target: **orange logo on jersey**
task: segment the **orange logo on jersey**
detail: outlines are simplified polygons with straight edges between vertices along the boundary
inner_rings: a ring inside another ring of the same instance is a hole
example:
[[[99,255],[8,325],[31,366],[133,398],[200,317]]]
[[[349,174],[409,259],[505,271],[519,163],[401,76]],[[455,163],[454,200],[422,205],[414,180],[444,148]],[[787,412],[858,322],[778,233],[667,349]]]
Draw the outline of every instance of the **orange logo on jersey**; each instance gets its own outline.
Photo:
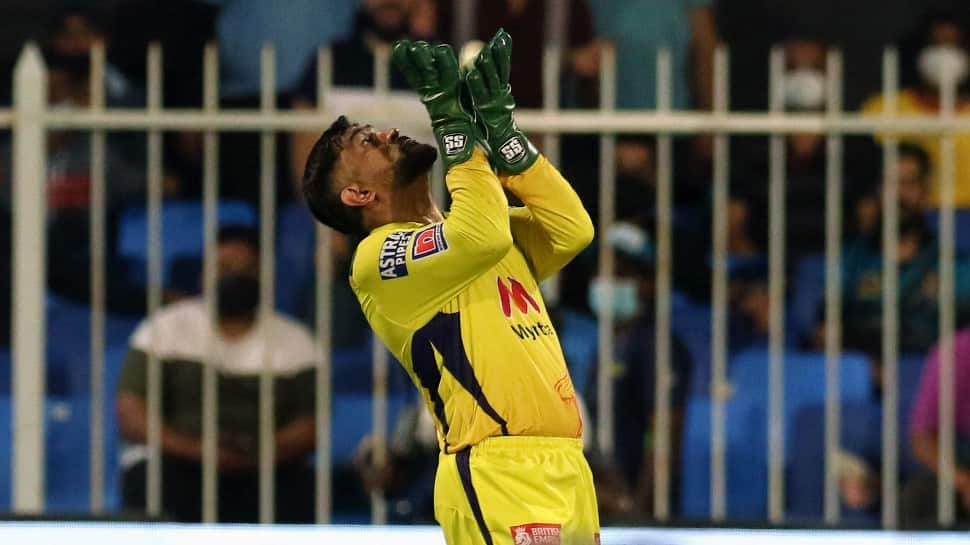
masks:
[[[512,318],[512,304],[514,304],[521,314],[526,315],[533,309],[538,313],[541,313],[538,303],[528,292],[521,283],[513,278],[508,277],[509,284],[508,287],[501,277],[497,277],[497,282],[503,314],[508,318]]]

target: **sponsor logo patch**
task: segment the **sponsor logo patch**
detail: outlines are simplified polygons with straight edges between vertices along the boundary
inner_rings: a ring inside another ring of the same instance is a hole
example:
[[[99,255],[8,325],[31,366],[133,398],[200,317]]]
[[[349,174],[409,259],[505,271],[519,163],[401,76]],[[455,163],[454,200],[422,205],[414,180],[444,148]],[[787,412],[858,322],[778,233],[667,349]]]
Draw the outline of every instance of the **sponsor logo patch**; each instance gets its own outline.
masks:
[[[499,152],[505,161],[511,163],[515,163],[521,160],[525,157],[525,147],[519,138],[517,136],[511,138],[499,147]]]
[[[423,258],[439,253],[448,249],[448,245],[443,233],[443,224],[440,223],[416,233],[415,240],[412,250],[412,259],[415,260]]]
[[[408,272],[406,259],[407,253],[407,247],[413,232],[405,231],[397,231],[390,234],[385,240],[382,245],[379,257],[379,269],[382,280],[388,280],[407,276]]]
[[[511,529],[514,545],[561,545],[561,524],[555,524],[533,523],[524,525],[514,526]]]
[[[541,312],[537,302],[528,292],[522,284],[512,277],[507,278],[508,283],[499,276],[497,282],[501,306],[504,315],[508,318],[512,318],[513,308],[513,303],[518,312],[524,315],[528,315],[533,310],[537,313]]]
[[[467,142],[467,137],[465,134],[457,133],[443,135],[443,142],[445,150],[445,154],[449,156],[456,155],[464,150]]]

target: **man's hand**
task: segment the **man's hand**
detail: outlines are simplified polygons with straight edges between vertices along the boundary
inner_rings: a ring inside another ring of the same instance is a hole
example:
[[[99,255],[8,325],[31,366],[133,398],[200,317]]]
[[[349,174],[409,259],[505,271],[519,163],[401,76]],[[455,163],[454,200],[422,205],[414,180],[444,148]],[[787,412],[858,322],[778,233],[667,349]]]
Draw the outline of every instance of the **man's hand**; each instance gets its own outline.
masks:
[[[518,174],[529,168],[538,157],[538,151],[517,127],[513,115],[515,104],[509,83],[512,41],[508,33],[501,28],[487,45],[483,47],[465,79],[478,114],[478,121],[485,127],[487,140],[493,152],[491,156],[493,164],[500,174]]]
[[[445,164],[446,170],[469,159],[479,135],[472,118],[462,107],[460,103],[461,79],[455,54],[450,46],[444,44],[432,46],[422,41],[413,42],[402,39],[395,44],[392,54],[392,63],[401,71],[428,111],[441,158]]]

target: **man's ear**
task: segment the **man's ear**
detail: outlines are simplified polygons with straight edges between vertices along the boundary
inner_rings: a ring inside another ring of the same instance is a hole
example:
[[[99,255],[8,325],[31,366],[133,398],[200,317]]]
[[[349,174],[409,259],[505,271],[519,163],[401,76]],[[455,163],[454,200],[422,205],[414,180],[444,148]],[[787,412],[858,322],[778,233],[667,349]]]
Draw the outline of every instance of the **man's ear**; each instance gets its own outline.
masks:
[[[342,189],[340,193],[340,199],[344,205],[352,207],[362,207],[367,205],[375,199],[375,192],[369,190],[363,189],[355,184],[352,184]]]

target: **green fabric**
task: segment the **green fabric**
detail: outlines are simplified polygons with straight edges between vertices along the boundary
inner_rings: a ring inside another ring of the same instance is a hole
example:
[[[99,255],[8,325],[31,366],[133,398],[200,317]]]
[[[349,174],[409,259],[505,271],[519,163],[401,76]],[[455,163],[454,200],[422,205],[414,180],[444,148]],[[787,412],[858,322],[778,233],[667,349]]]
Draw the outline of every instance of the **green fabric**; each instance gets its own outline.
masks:
[[[511,62],[512,38],[501,28],[488,44],[483,47],[475,61],[475,65],[467,73],[465,79],[475,106],[479,121],[485,129],[486,138],[492,151],[491,158],[492,162],[499,174],[518,174],[523,172],[533,164],[538,156],[538,151],[517,126],[514,120],[515,103],[509,82]]]
[[[445,165],[446,171],[453,166],[467,161],[471,156],[478,137],[478,132],[472,118],[461,105],[461,80],[456,57],[451,47],[445,44],[432,46],[422,41],[401,40],[395,44],[392,54],[392,61],[395,67],[403,73],[409,84],[416,92],[428,111],[441,158]]]
[[[164,423],[183,433],[201,437],[202,427],[202,400],[203,367],[200,362],[184,360],[162,360],[162,417]],[[251,436],[254,440],[258,437],[259,423],[259,375],[234,375],[219,372],[217,376],[218,384],[218,415],[220,432]],[[315,384],[315,369],[311,366],[306,370],[290,376],[274,378],[275,410],[277,429],[300,417],[313,416],[315,408],[314,388]],[[131,349],[127,354],[119,381],[118,390],[147,398],[147,380],[148,354],[138,349]]]

